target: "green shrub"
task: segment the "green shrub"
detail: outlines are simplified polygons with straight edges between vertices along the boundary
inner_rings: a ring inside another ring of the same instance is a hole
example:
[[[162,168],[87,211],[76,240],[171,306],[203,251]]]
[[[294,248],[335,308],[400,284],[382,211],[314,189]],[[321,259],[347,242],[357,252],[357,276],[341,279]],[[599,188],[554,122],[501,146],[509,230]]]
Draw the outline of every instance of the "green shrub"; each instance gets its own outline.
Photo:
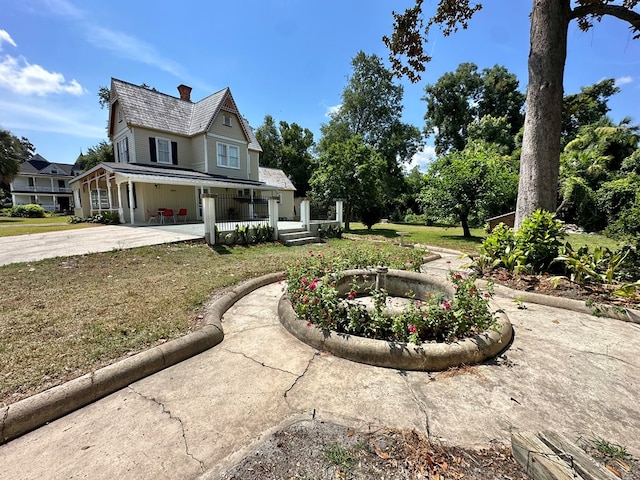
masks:
[[[408,224],[425,225],[427,224],[427,220],[426,215],[422,214],[419,214],[409,213],[404,216],[403,222]]]
[[[33,204],[27,204],[25,205],[14,205],[10,210],[10,216],[14,217],[33,218],[45,218],[45,212],[41,205]]]
[[[562,240],[564,236],[561,223],[555,219],[555,215],[541,210],[537,210],[524,219],[520,228],[517,232],[502,223],[495,227],[493,231],[485,240],[479,250],[479,255],[474,261],[474,269],[482,273],[491,269],[501,267],[513,272],[529,271],[533,273],[545,272],[559,253],[559,249],[563,244]]]
[[[539,272],[546,271],[551,263],[558,255],[560,247],[563,243],[564,234],[562,224],[556,219],[554,214],[541,210],[536,210],[524,219],[521,226],[515,234],[517,245],[523,252],[528,266],[535,272]]]

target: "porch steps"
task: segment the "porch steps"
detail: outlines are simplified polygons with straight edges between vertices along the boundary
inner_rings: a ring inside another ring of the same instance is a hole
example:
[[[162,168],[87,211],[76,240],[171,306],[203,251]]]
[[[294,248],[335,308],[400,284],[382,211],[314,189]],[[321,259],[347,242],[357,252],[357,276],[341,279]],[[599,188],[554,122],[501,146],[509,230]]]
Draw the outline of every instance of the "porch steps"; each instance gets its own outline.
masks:
[[[308,244],[315,243],[321,243],[322,241],[318,236],[314,236],[311,232],[302,228],[297,229],[279,230],[279,239],[284,245],[289,246],[295,246]]]

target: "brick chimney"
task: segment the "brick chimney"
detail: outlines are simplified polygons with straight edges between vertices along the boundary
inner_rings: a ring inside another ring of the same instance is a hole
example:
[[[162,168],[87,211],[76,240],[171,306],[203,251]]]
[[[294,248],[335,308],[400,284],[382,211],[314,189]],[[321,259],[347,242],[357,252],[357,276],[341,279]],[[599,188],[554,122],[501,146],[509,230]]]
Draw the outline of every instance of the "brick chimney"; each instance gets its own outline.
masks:
[[[192,89],[192,88],[186,85],[182,84],[177,87],[180,95],[180,99],[191,102],[190,97],[190,96]]]

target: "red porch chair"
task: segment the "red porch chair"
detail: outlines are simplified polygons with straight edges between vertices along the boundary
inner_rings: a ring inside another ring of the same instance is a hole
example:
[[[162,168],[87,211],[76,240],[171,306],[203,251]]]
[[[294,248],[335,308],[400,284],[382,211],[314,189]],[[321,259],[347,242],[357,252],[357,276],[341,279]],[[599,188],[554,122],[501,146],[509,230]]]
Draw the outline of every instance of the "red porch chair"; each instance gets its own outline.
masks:
[[[186,223],[187,217],[187,209],[185,208],[180,208],[176,215],[177,220],[179,221],[180,217],[183,217],[183,222]]]
[[[151,223],[154,219],[158,224],[158,214],[156,213],[151,212],[149,209],[146,209],[146,213],[149,218],[148,219],[148,223]]]

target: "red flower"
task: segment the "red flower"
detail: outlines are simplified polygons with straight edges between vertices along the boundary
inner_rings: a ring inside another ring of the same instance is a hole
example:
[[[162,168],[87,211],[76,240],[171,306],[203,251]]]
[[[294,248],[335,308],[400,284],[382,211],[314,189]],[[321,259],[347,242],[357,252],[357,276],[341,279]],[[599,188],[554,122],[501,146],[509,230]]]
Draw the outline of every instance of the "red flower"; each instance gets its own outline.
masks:
[[[462,279],[462,275],[460,273],[456,273],[454,277],[456,278],[454,279]]]
[[[307,304],[309,302],[309,298],[310,297],[306,296],[302,298],[302,302],[303,304]]]
[[[313,291],[317,286],[315,282],[312,282],[308,287],[307,286],[308,290]]]
[[[302,285],[306,285],[308,283],[308,279],[305,277],[304,276],[301,280]]]
[[[410,333],[414,334],[417,333],[417,329],[415,325],[411,324],[408,328]]]
[[[349,300],[353,300],[356,296],[356,293],[353,289],[347,296],[347,297]]]
[[[447,301],[443,301],[442,306],[447,311],[451,309],[451,303]]]

